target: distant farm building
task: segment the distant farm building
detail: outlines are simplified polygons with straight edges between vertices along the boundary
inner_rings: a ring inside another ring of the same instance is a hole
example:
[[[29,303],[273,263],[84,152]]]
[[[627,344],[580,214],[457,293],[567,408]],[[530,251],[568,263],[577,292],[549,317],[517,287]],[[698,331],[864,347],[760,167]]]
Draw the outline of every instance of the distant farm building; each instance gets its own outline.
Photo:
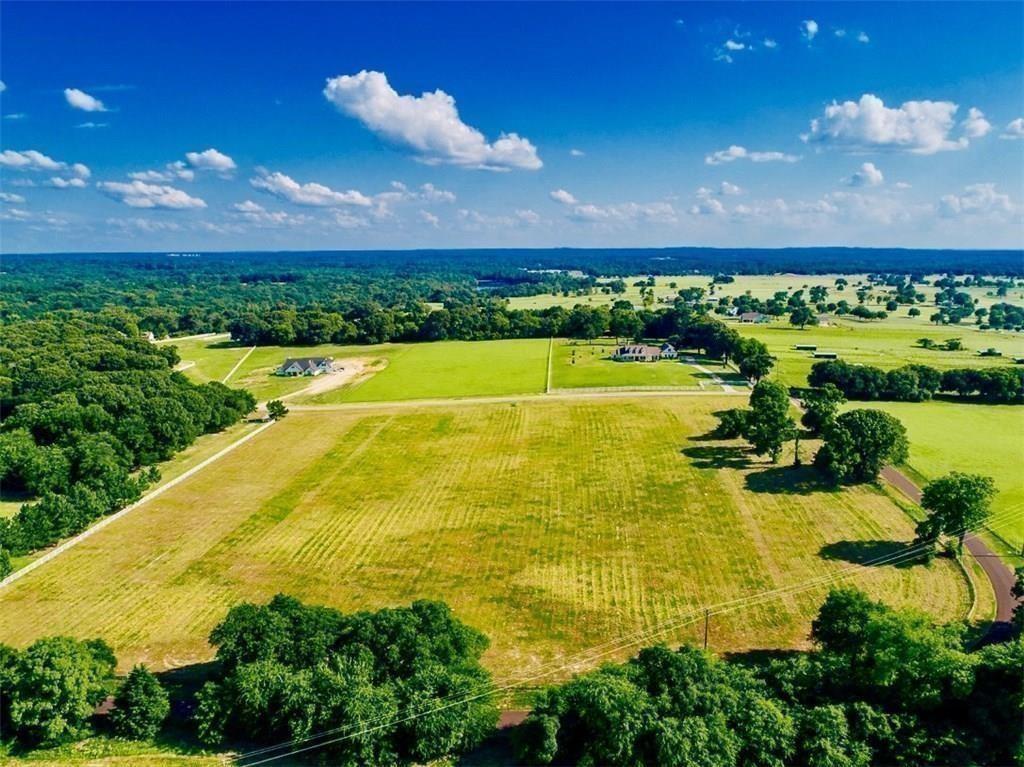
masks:
[[[745,312],[739,315],[739,320],[741,323],[754,324],[760,324],[768,322],[769,320],[768,316],[759,312]]]
[[[985,350],[981,350],[978,352],[979,356],[992,357],[1001,357],[1003,352],[991,347]]]
[[[677,351],[671,344],[667,343],[662,344],[660,348],[661,358],[664,359],[675,359],[679,356]]]
[[[818,347],[812,344],[798,344],[794,346],[794,350],[803,351],[816,351]]]
[[[646,345],[630,345],[618,347],[613,355],[613,359],[620,361],[654,362],[663,358],[662,347]],[[673,355],[677,353],[672,349]]]
[[[283,376],[314,376],[334,371],[333,358],[329,357],[310,357],[308,358],[289,358],[276,370],[276,375]]]
[[[827,327],[833,325],[834,319],[831,315],[825,314],[821,314],[817,316],[818,325],[823,327]]]
[[[839,355],[835,352],[819,351],[814,351],[813,357],[817,359],[838,359]]]

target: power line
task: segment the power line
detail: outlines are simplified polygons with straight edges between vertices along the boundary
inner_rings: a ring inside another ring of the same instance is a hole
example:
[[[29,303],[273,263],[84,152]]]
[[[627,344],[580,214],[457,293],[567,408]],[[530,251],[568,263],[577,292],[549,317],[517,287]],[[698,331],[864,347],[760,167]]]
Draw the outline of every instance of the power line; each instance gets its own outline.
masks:
[[[463,693],[463,697],[427,711],[417,712],[358,731],[341,735],[345,731],[358,725],[350,723],[315,734],[254,750],[234,757],[236,762],[334,735],[338,737],[248,763],[250,767],[311,750],[406,722],[495,694],[508,691],[578,665],[592,662],[602,657],[695,622],[703,615],[708,617],[763,603],[775,598],[803,592],[823,584],[837,581],[858,573],[868,572],[864,568],[899,563],[916,557],[936,544],[934,539],[830,573],[799,583],[684,612],[672,620],[580,651],[577,655],[588,654],[588,657],[561,663],[555,667],[500,686],[490,684],[476,692]],[[1019,517],[1023,513],[1019,504],[1011,509],[1005,510],[987,520],[987,525],[1001,517],[1004,522]],[[965,528],[949,534],[967,533],[979,528]],[[453,694],[431,702],[440,703],[457,694]],[[379,722],[386,717],[361,723],[362,725]],[[596,650],[603,650],[595,656],[591,654]]]

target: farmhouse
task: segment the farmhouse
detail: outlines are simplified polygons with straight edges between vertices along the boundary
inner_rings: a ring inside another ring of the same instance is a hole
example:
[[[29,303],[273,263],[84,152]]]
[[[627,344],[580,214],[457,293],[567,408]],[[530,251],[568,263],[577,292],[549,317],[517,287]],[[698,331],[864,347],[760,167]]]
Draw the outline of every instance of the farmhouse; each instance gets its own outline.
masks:
[[[670,344],[666,342],[660,346],[660,357],[663,359],[675,359],[679,356],[677,350]]]
[[[813,352],[813,357],[817,359],[838,359],[839,357],[838,352],[818,351]]]
[[[333,372],[333,357],[311,357],[309,358],[289,358],[276,370],[276,375],[283,376],[314,376],[324,373]]]
[[[768,316],[759,312],[745,312],[739,315],[739,320],[741,323],[754,324],[760,324],[768,322]]]
[[[663,347],[652,346],[648,345],[631,345],[619,347],[613,355],[614,359],[620,361],[629,361],[652,362],[657,361],[663,357],[662,351]],[[673,354],[677,356],[674,349],[672,349]]]

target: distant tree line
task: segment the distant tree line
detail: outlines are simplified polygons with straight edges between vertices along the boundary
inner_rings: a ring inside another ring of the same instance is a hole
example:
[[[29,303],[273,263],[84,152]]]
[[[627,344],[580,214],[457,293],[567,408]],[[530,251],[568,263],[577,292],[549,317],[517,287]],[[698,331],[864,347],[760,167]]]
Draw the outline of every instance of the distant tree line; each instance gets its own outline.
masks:
[[[987,402],[998,403],[1024,403],[1024,369],[1014,367],[964,368],[940,371],[927,365],[913,364],[887,371],[872,366],[856,365],[840,360],[825,360],[814,364],[808,377],[809,384],[815,388],[831,383],[850,400],[883,400],[917,402],[929,400],[938,392],[952,393],[965,397],[976,397]]]
[[[138,499],[147,485],[159,478],[152,464],[166,460],[204,434],[221,430],[254,409],[255,401],[249,393],[214,382],[198,385],[172,369],[179,359],[173,347],[155,345],[143,339],[129,314],[107,310],[91,316],[75,314],[50,319],[5,323],[0,331],[0,482],[5,493],[29,499],[14,518],[0,520],[0,551],[21,555],[83,530],[89,523]]]
[[[866,767],[876,765],[1012,764],[1023,756],[1021,670],[1024,666],[1024,644],[1019,640],[968,653],[962,624],[936,626],[921,612],[893,610],[852,588],[831,591],[812,626],[814,649],[804,652],[740,654],[721,659],[689,647],[646,649],[623,665],[608,665],[545,692],[515,737],[519,758],[526,764],[607,765],[611,767],[705,765],[709,767]]]

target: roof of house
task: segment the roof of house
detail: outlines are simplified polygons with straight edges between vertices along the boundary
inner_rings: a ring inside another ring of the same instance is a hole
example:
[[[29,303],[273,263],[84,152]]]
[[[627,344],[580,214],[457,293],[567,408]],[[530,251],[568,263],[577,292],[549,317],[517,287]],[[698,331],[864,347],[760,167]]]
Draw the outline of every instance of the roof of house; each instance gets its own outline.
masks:
[[[739,315],[741,319],[756,319],[761,318],[765,315],[759,312],[745,312]]]
[[[645,345],[630,345],[620,347],[617,351],[618,356],[653,356],[661,354],[661,347]]]
[[[309,357],[305,358],[287,358],[280,368],[287,369],[293,365],[297,365],[304,370],[319,367],[331,362],[332,358],[328,357]]]

